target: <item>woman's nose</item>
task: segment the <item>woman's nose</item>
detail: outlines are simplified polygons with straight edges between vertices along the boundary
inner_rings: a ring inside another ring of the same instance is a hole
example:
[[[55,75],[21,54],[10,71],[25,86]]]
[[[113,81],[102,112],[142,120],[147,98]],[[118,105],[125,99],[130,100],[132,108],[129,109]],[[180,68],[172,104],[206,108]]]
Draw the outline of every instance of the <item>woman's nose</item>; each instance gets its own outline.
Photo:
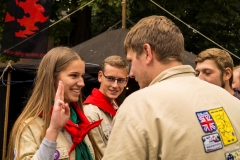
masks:
[[[84,79],[82,78],[80,78],[77,83],[77,85],[82,87],[85,86]]]

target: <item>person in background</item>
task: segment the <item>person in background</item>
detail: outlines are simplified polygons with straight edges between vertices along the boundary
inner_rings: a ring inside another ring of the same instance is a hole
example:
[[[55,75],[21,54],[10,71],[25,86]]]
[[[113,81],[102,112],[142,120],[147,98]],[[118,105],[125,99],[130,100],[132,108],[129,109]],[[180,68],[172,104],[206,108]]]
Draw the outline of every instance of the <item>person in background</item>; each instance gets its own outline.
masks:
[[[184,51],[184,39],[182,34],[178,27],[170,20],[163,16],[150,16],[140,20],[128,33],[124,42],[124,47],[127,59],[131,64],[129,76],[135,78],[141,89],[128,96],[121,105],[113,121],[113,125],[108,145],[102,160],[179,160],[201,160],[205,159],[218,160],[225,160],[234,156],[240,151],[240,115],[240,101],[231,95],[225,90],[219,87],[196,78],[194,69],[188,65],[183,65]]]
[[[32,93],[25,107],[13,126],[8,145],[7,160],[17,159],[15,160],[24,159],[54,160],[59,159],[93,160],[95,159],[100,160],[102,155],[89,132],[93,128],[98,126],[101,121],[90,123],[82,111],[81,90],[84,85],[83,76],[85,72],[85,64],[82,58],[73,50],[67,47],[57,47],[50,50],[43,58],[40,63],[37,73]]]
[[[240,89],[240,64],[239,66],[235,66],[233,70],[233,79],[232,88],[235,89]]]
[[[210,48],[199,53],[195,60],[196,68],[195,67],[196,75],[196,76],[202,80],[203,80],[216,85],[223,88],[229,92],[232,95],[239,99],[240,99],[240,91],[232,88],[233,76],[233,65],[234,67],[233,61],[230,55],[225,51],[221,49],[215,48]]]
[[[93,129],[92,132],[94,138],[98,146],[101,150],[103,154],[107,146],[108,141],[112,126],[112,121],[115,115],[118,108],[118,105],[115,100],[123,91],[127,84],[128,78],[128,72],[129,68],[128,64],[126,60],[119,56],[114,55],[108,57],[103,61],[102,66],[102,70],[98,74],[98,80],[100,83],[100,89],[94,88],[92,92],[84,101],[84,105],[83,109],[85,114],[91,122],[94,122],[103,119],[100,126]]]

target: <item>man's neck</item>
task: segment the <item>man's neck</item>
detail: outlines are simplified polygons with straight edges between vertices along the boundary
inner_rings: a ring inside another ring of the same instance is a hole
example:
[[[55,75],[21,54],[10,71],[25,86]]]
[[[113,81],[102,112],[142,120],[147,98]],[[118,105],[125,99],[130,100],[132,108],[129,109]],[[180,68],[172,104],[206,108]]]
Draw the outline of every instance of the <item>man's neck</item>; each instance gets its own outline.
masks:
[[[99,90],[107,99],[110,103],[113,103],[114,99],[109,98],[104,92],[102,88],[100,86]]]
[[[154,65],[151,70],[152,76],[151,74],[152,80],[156,78],[159,74],[168,69],[171,68],[178,66],[184,65],[180,62],[176,61],[172,61],[166,64],[159,62],[156,60],[155,59],[156,63],[155,61]]]
[[[232,96],[234,94],[234,90],[231,88],[229,84],[225,84],[225,88],[223,89],[227,90]]]

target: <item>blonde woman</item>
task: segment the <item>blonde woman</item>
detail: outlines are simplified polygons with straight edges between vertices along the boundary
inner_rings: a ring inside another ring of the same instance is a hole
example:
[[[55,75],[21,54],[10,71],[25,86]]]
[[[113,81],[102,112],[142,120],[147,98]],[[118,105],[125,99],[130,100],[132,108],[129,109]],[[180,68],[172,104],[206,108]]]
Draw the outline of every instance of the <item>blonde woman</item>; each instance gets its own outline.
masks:
[[[17,160],[21,159],[57,160],[55,159],[88,160],[101,159],[102,155],[89,131],[100,124],[100,121],[90,123],[82,112],[81,90],[84,85],[83,76],[85,72],[85,64],[81,57],[73,50],[67,47],[56,47],[49,51],[43,58],[39,66],[34,87],[30,98],[23,111],[18,118],[13,126],[9,141],[7,157],[8,160],[16,159]]]

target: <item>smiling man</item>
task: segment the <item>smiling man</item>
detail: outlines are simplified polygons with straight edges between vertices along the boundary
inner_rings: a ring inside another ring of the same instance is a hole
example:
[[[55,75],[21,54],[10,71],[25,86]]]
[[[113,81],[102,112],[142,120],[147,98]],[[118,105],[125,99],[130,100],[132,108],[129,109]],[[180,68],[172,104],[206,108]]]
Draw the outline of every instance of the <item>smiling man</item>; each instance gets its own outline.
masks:
[[[114,115],[115,116],[118,106],[115,100],[123,91],[125,86],[127,85],[128,77],[128,72],[129,68],[128,64],[126,60],[119,56],[109,56],[104,60],[102,66],[102,70],[98,74],[98,80],[100,83],[100,89],[93,89],[92,93],[84,102],[84,107],[83,107],[85,114],[91,122],[97,121],[98,120],[103,119],[99,127],[95,128],[91,131],[98,146],[103,153],[105,151],[111,130],[112,126],[111,125]]]
[[[234,67],[233,61],[231,57],[226,51],[216,48],[212,48],[203,51],[196,57],[195,62],[196,66],[195,70],[196,72],[196,76],[202,80],[203,80],[221,87],[228,91],[231,94],[239,99],[240,99],[240,95],[239,90],[235,89],[232,88],[233,76],[233,65]]]

